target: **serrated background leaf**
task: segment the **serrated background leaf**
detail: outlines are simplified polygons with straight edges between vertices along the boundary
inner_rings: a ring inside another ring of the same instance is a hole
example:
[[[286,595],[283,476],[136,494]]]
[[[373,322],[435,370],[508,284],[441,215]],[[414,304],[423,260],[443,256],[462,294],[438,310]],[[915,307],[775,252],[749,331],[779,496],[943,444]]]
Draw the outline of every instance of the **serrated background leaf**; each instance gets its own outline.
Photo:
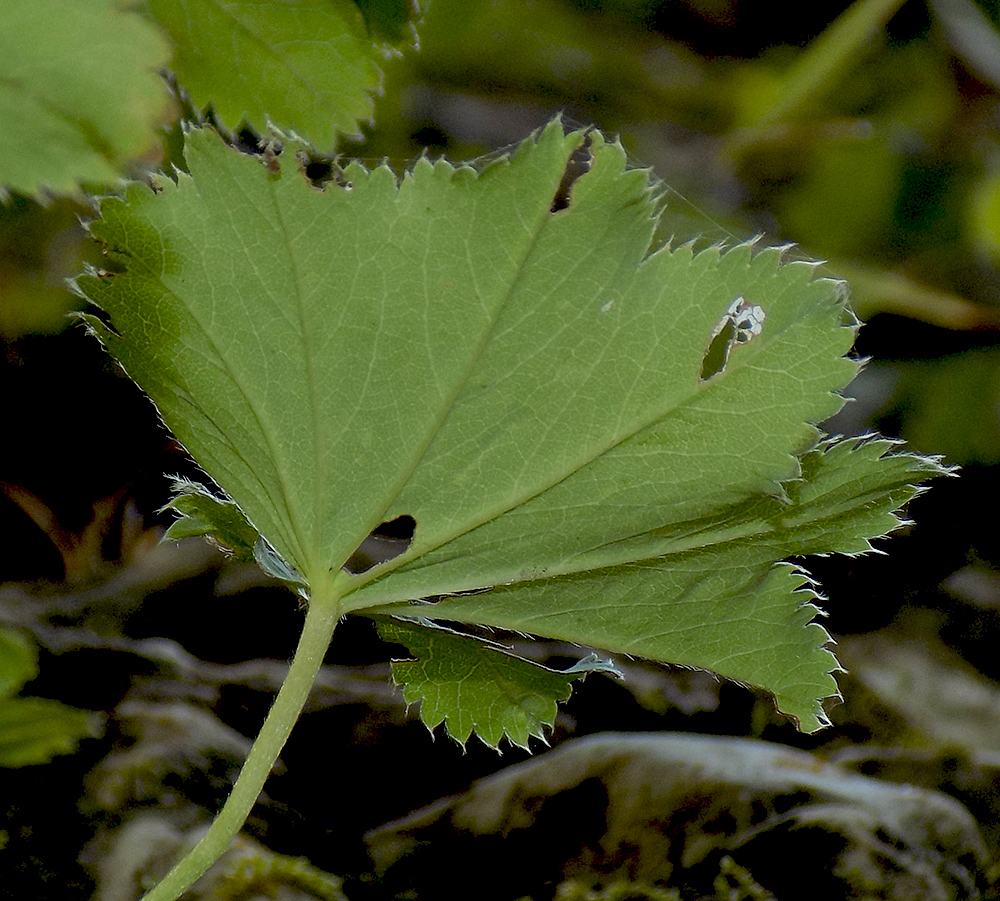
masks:
[[[567,672],[550,669],[474,639],[445,629],[424,627],[401,622],[379,621],[378,631],[384,639],[404,645],[414,656],[414,660],[394,660],[392,665],[395,682],[404,686],[404,696],[407,704],[420,703],[420,719],[432,730],[443,722],[449,735],[463,745],[473,733],[495,750],[505,736],[515,746],[527,748],[531,736],[545,742],[545,728],[553,726],[557,711],[557,703],[570,697],[573,682],[588,672],[587,666]]]
[[[819,278],[806,263],[782,263],[780,250],[651,248],[658,200],[645,172],[626,169],[622,148],[590,135],[591,168],[574,183],[568,207],[552,211],[568,160],[587,138],[553,124],[508,157],[478,169],[422,160],[400,182],[388,168],[347,167],[344,187],[314,188],[286,155],[277,175],[197,130],[188,137],[189,175],[159,182],[159,197],[137,185],[122,201],[107,201],[93,230],[126,273],[80,280],[81,290],[109,315],[113,328],[90,315],[91,326],[156,403],[166,422],[278,553],[310,583],[330,578],[380,521],[411,515],[417,524],[409,551],[360,575],[336,575],[344,610],[375,610],[419,598],[447,596],[420,613],[501,626],[710,669],[773,690],[781,706],[809,730],[823,722],[819,700],[835,692],[827,634],[817,623],[807,577],[779,560],[792,554],[858,550],[898,522],[891,512],[912,494],[908,480],[940,470],[909,455],[884,465],[885,444],[814,450],[818,422],[836,412],[857,364],[845,357],[855,334],[840,284]],[[702,380],[703,355],[740,297],[764,317],[761,333],[733,347],[723,372]]]
[[[295,0],[289,3],[272,0],[146,0],[144,6],[151,18],[167,32],[174,46],[172,68],[198,108],[211,104],[226,127],[234,129],[246,121],[259,133],[266,133],[268,123],[295,131],[323,151],[331,151],[339,134],[358,134],[358,122],[371,120],[373,97],[381,89],[382,75],[377,63],[385,57],[384,49],[372,40],[359,7],[351,0]]]
[[[414,42],[414,30],[415,20],[427,6],[427,2],[415,2],[415,0],[355,0],[356,4],[363,14],[369,33],[375,37],[399,45]]]
[[[32,196],[79,193],[82,182],[108,183],[121,176],[123,163],[143,156],[160,143],[156,129],[169,109],[167,91],[157,71],[169,62],[170,49],[159,31],[113,0],[11,0],[4,4],[3,26],[0,30],[0,119],[4,124],[4,148],[0,158],[0,188]]]

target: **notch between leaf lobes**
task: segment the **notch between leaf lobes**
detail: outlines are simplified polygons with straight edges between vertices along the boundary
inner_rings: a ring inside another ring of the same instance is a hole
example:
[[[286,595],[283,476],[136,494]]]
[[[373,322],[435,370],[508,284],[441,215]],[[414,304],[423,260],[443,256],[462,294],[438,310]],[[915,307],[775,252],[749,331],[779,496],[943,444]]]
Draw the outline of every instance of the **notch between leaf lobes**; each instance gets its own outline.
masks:
[[[406,513],[391,520],[379,524],[365,539],[344,565],[344,569],[353,574],[364,573],[375,566],[389,561],[406,552],[412,543],[416,525],[415,519]]]

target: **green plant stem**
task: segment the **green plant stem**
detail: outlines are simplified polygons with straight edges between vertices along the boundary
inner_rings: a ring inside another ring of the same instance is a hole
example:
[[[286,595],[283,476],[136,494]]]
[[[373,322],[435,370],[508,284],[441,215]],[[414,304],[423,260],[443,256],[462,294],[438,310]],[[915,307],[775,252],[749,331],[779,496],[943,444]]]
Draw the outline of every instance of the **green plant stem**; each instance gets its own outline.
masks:
[[[260,793],[309,695],[340,615],[339,594],[330,584],[324,591],[313,593],[296,652],[284,681],[228,799],[205,835],[145,897],[143,901],[176,901],[225,851],[243,825]]]
[[[730,136],[728,148],[730,152],[739,152],[756,143],[768,128],[790,120],[803,109],[809,109],[824,92],[828,92],[845,71],[856,64],[860,54],[903,4],[903,0],[856,0],[801,53],[795,63],[775,87],[769,99],[743,128],[738,129]]]
[[[786,119],[799,109],[815,103],[817,93],[827,88],[848,68],[857,63],[858,56],[876,33],[886,25],[891,17],[902,5],[902,0],[857,0],[815,39],[799,57],[796,63],[785,77],[782,88],[771,105],[753,125],[760,127]]]

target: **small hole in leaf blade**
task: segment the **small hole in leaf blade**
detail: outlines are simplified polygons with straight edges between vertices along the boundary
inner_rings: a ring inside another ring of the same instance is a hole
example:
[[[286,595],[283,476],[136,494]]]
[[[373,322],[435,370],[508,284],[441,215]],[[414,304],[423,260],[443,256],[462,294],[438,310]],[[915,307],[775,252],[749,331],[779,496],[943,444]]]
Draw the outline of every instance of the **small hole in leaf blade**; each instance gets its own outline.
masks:
[[[736,332],[735,326],[729,318],[727,320],[712,340],[704,357],[700,379],[704,381],[722,372],[725,367]]]
[[[713,331],[709,346],[703,359],[702,373],[700,379],[704,381],[722,372],[727,365],[730,353],[734,345],[744,345],[750,343],[762,333],[766,319],[766,313],[761,305],[749,303],[743,295],[739,295],[731,303]]]
[[[573,186],[577,180],[589,171],[593,162],[591,137],[588,133],[582,145],[573,152],[566,166],[563,177],[551,204],[550,212],[556,213],[569,207],[571,202]]]

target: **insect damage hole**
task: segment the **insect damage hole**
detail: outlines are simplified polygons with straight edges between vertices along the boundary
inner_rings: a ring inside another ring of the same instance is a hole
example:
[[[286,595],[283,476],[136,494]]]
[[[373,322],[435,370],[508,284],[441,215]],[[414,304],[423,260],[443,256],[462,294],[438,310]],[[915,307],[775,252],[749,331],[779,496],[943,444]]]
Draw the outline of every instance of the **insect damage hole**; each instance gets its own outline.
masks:
[[[766,313],[760,305],[749,303],[743,295],[739,295],[731,303],[713,330],[704,358],[700,380],[704,381],[717,375],[725,369],[733,346],[747,344],[762,333]]]
[[[577,180],[589,172],[593,164],[592,135],[588,132],[585,136],[582,145],[573,151],[566,165],[561,182],[553,198],[550,211],[556,213],[571,206],[573,189]]]
[[[404,514],[390,521],[383,522],[372,531],[348,560],[343,568],[354,574],[362,573],[379,564],[384,563],[406,552],[412,543],[416,522],[412,516]]]

